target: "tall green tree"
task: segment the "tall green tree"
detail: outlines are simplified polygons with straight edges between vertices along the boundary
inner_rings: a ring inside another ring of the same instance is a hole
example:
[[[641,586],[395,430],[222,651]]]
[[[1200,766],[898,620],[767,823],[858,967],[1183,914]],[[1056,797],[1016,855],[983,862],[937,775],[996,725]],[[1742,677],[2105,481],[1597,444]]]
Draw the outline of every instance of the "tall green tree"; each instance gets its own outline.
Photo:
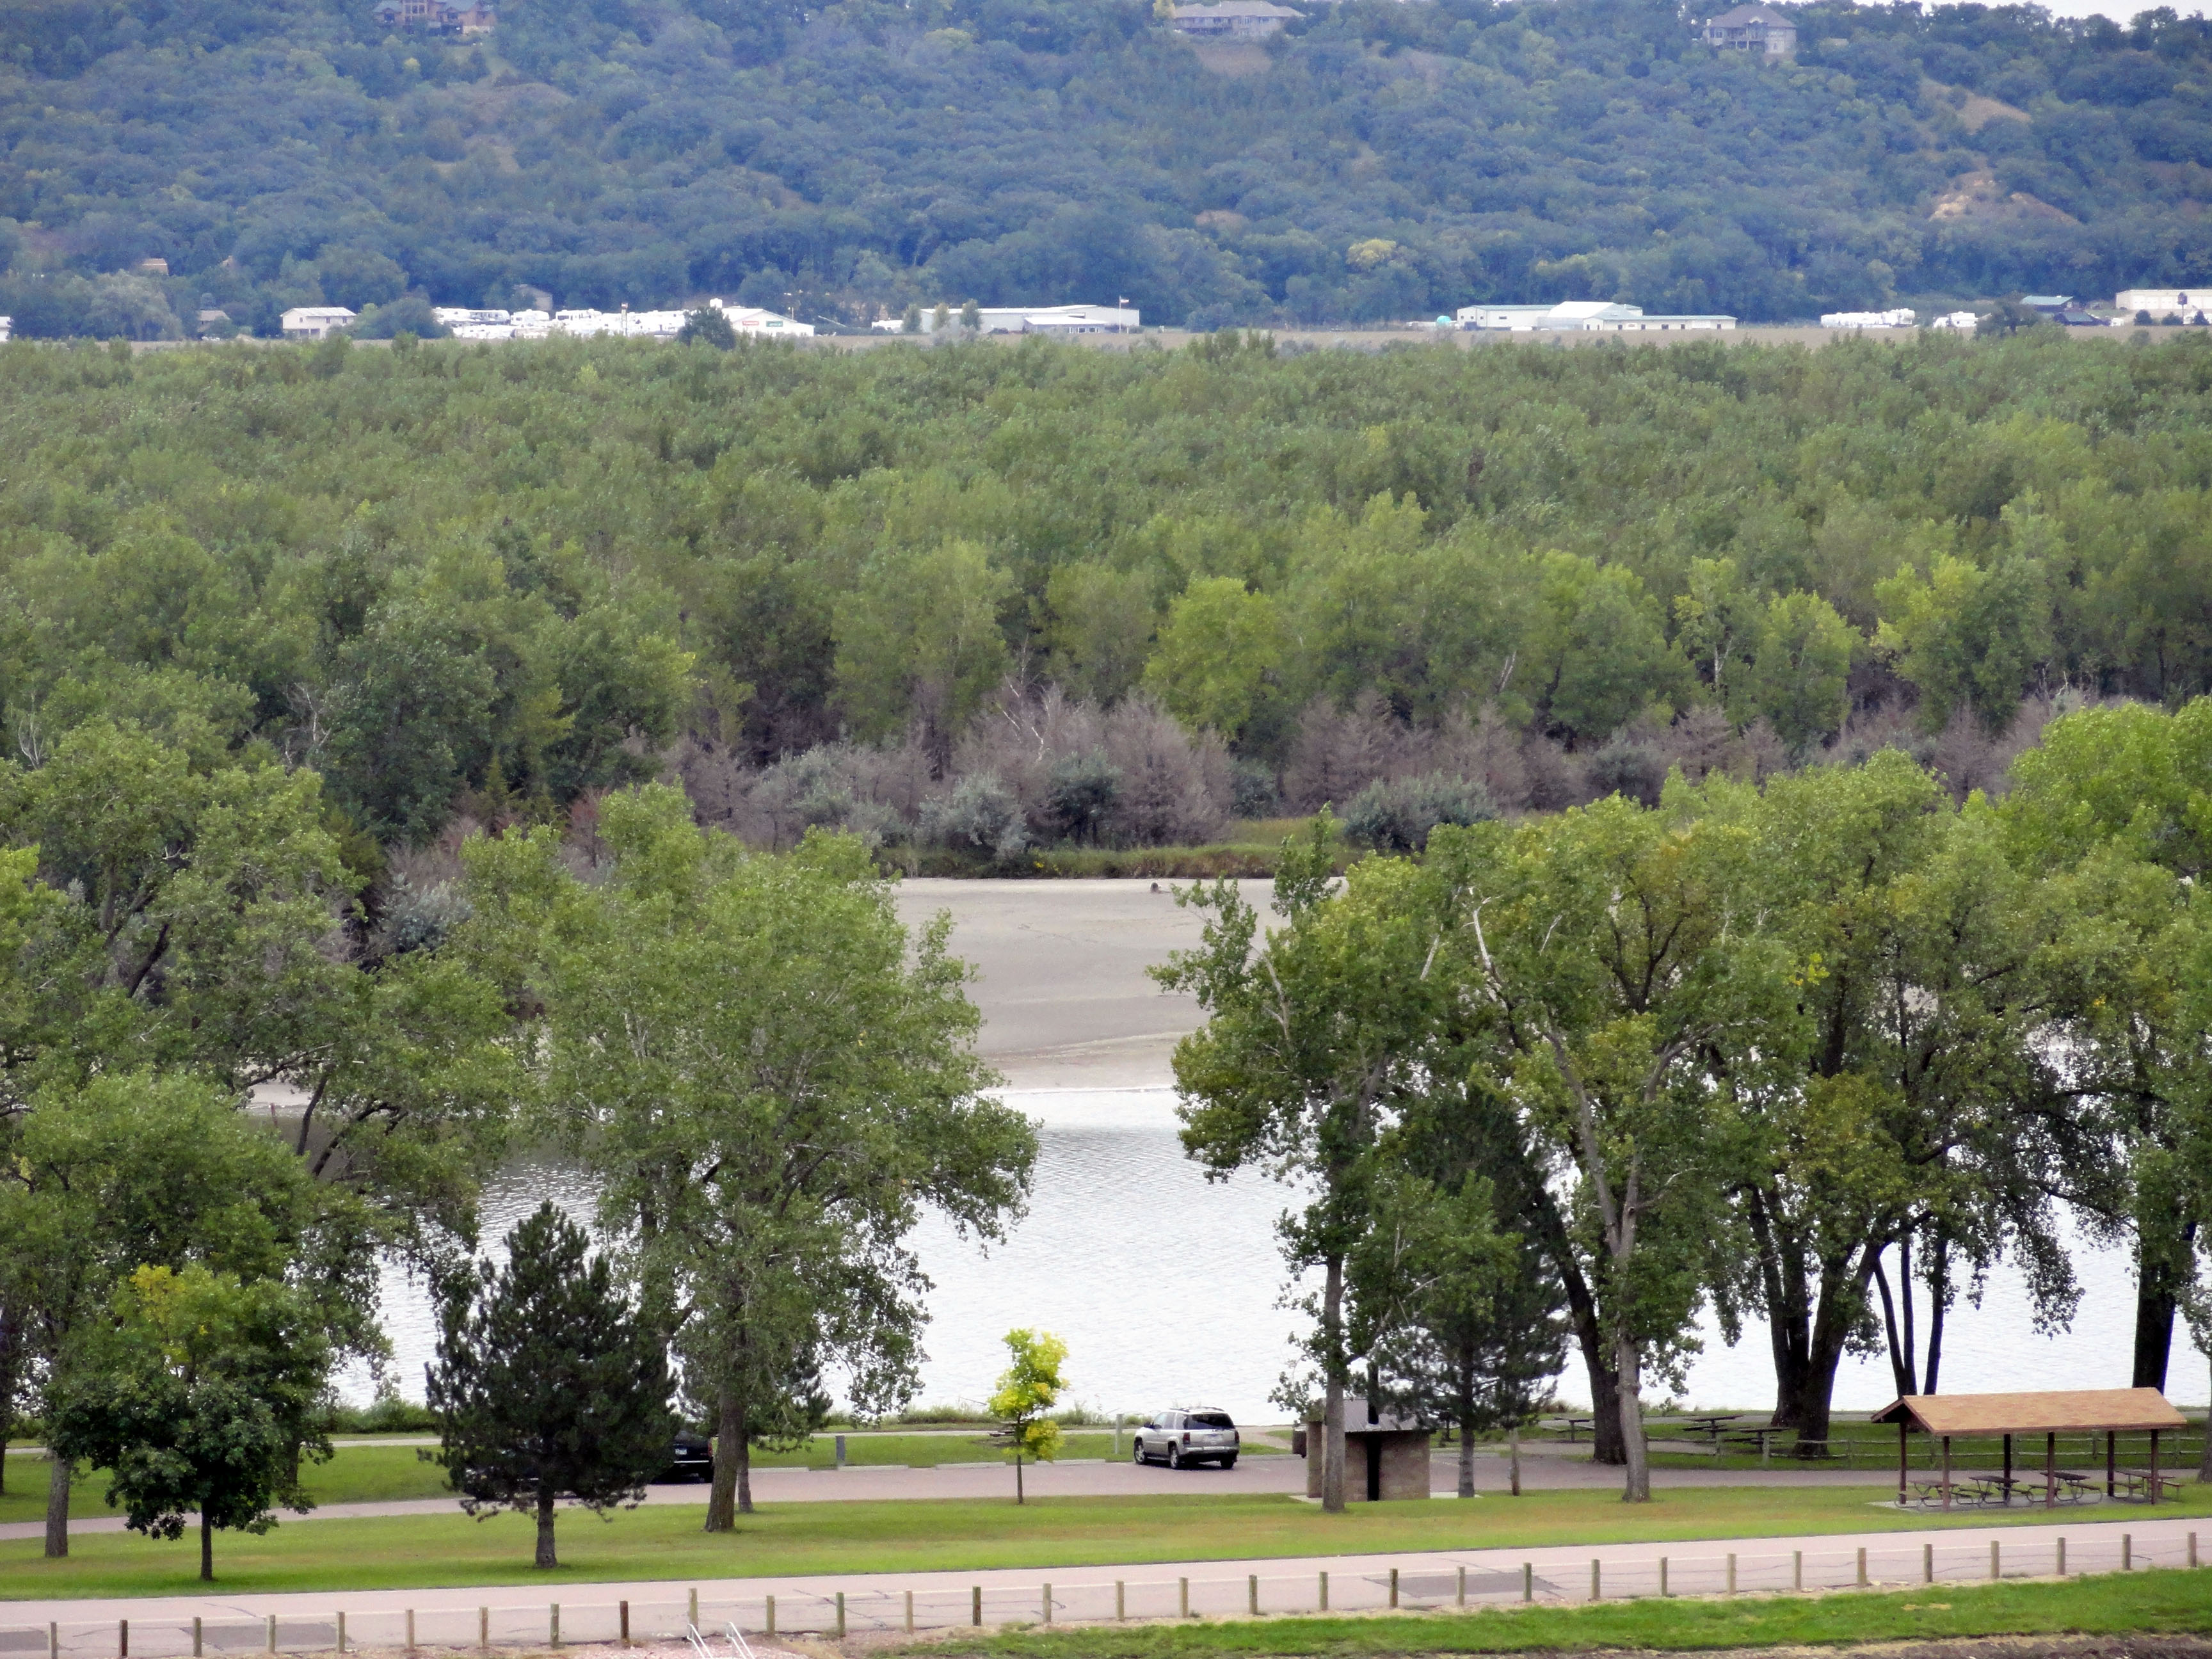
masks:
[[[994,1077],[971,1052],[977,1017],[962,990],[968,971],[947,952],[945,919],[909,937],[860,841],[815,833],[788,856],[751,854],[728,836],[697,829],[679,792],[653,787],[607,799],[599,827],[611,860],[589,884],[569,875],[549,833],[471,843],[466,854],[489,955],[541,1010],[534,1052],[550,1117],[600,1181],[602,1221],[636,1254],[646,1317],[678,1345],[687,1389],[718,1425],[708,1530],[726,1530],[750,1501],[749,1448],[805,1423],[822,1370],[838,1364],[858,1410],[888,1410],[911,1395],[924,1280],[904,1241],[926,1209],[983,1238],[998,1238],[1024,1200],[1036,1142],[1027,1120],[982,1096]]]
[[[507,1235],[506,1265],[487,1263],[446,1288],[437,1358],[428,1369],[426,1402],[440,1419],[441,1462],[470,1514],[479,1516],[510,1509],[535,1515],[537,1568],[556,1568],[556,1504],[566,1498],[597,1513],[642,1502],[645,1485],[669,1462],[676,1421],[668,1406],[672,1387],[666,1345],[616,1283],[606,1255],[592,1255],[586,1233],[548,1201]]]
[[[1639,1397],[1646,1373],[1682,1352],[1701,1292],[1720,1186],[1710,1155],[1719,1119],[1709,1079],[1715,1069],[1747,1075],[1769,1066],[1793,1042],[1790,983],[1795,965],[1782,945],[1736,921],[1750,909],[1750,839],[1731,827],[1698,820],[1677,805],[1648,811],[1619,799],[1512,828],[1439,829],[1428,856],[1450,896],[1463,981],[1495,1018],[1492,1073],[1528,1127],[1574,1180],[1571,1235],[1597,1295],[1597,1313],[1617,1383],[1628,1502],[1650,1501],[1650,1486]]]
[[[1194,994],[1207,1023],[1178,1044],[1175,1055],[1184,1148],[1217,1179],[1249,1166],[1307,1187],[1306,1202],[1280,1224],[1286,1261],[1292,1273],[1317,1267],[1322,1275],[1308,1347],[1322,1372],[1325,1406],[1322,1504],[1333,1513],[1345,1504],[1342,1399],[1354,1352],[1346,1315],[1346,1262],[1371,1227],[1375,1147],[1394,1119],[1395,1097],[1411,1085],[1446,986],[1430,974],[1436,941],[1431,924],[1403,894],[1412,866],[1378,859],[1355,865],[1342,891],[1331,890],[1335,827],[1326,811],[1285,844],[1276,875],[1274,907],[1285,924],[1260,933],[1258,915],[1229,881],[1177,890],[1177,901],[1206,915],[1201,944],[1152,971],[1163,986]]]

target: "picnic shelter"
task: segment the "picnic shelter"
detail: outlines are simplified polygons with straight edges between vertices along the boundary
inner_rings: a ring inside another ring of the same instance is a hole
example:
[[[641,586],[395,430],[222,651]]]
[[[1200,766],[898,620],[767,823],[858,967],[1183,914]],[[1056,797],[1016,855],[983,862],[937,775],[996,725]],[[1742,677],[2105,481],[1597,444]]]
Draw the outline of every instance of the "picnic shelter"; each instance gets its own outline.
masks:
[[[2187,1421],[2156,1388],[1903,1396],[1872,1417],[1875,1423],[1895,1422],[1899,1428],[1899,1503],[1911,1502],[1908,1436],[1915,1429],[1941,1439],[1941,1480],[1924,1484],[1945,1510],[1953,1508],[1955,1490],[1951,1445],[1954,1438],[2002,1439],[2002,1474],[1993,1480],[1981,1476],[1966,1484],[1971,1501],[2008,1504],[2016,1485],[2049,1506],[2091,1496],[2092,1477],[2057,1467],[2057,1439],[2059,1433],[2105,1435],[2105,1496],[2118,1496],[2120,1486],[2156,1502],[2168,1480],[2159,1473],[2159,1436],[2185,1429]],[[2037,1434],[2045,1437],[2044,1467],[2039,1475],[2014,1479],[2014,1437]],[[2117,1436],[2147,1431],[2150,1436],[2148,1471],[2120,1470],[2117,1466]]]

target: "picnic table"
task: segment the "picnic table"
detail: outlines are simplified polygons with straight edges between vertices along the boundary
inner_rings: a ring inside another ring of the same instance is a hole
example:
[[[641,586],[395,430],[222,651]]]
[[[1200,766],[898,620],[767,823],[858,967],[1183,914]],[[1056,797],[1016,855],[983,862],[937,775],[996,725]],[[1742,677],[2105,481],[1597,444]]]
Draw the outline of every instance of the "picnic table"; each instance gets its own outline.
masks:
[[[2091,1501],[2095,1496],[2088,1477],[2075,1471],[2056,1470],[2047,1478],[2037,1473],[2026,1476],[2019,1482],[2024,1488],[2045,1494],[2052,1502],[2061,1504],[2079,1504]]]
[[[1735,1422],[1742,1413],[1711,1413],[1678,1419],[1692,1432],[1705,1434],[1717,1447],[1725,1428]]]
[[[1747,1450],[1756,1449],[1762,1466],[1769,1465],[1771,1459],[1771,1445],[1772,1437],[1785,1432],[1792,1432],[1769,1425],[1759,1425],[1727,1431],[1724,1437],[1729,1442]]]
[[[1571,1443],[1577,1443],[1579,1431],[1583,1429],[1594,1429],[1595,1418],[1567,1416],[1552,1420],[1564,1425],[1566,1439]]]
[[[2126,1496],[2132,1498],[2141,1498],[2153,1503],[2161,1501],[2166,1495],[2166,1488],[2180,1484],[2172,1477],[2160,1472],[2116,1468],[2112,1473],[2112,1479]]]
[[[1954,1478],[1948,1486],[1951,1506],[2003,1507],[2008,1500],[2008,1483],[2001,1477],[1972,1475]],[[1941,1478],[1911,1482],[1917,1495],[1916,1501],[1923,1507],[1942,1507],[1947,1485]]]

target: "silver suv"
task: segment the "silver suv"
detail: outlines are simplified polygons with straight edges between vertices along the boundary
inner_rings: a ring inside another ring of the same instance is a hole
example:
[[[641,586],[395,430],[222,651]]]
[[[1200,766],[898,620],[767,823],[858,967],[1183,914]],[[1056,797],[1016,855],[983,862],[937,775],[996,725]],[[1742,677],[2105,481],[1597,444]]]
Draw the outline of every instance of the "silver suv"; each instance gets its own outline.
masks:
[[[1172,1469],[1214,1462],[1224,1469],[1235,1467],[1241,1447],[1239,1434],[1230,1415],[1216,1407],[1164,1412],[1146,1421],[1135,1431],[1133,1442],[1133,1462],[1139,1465],[1163,1461]]]

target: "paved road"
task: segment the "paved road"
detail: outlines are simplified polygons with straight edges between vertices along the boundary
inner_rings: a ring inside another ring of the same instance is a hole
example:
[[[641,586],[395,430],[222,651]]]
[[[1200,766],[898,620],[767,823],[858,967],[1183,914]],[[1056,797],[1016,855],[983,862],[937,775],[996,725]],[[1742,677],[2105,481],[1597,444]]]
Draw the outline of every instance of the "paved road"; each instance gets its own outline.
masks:
[[[342,1610],[350,1645],[398,1648],[410,1632],[422,1646],[547,1645],[557,1597],[560,1639],[569,1644],[612,1641],[624,1601],[635,1638],[678,1634],[696,1598],[699,1624],[710,1631],[732,1620],[750,1632],[767,1630],[770,1597],[779,1632],[831,1631],[842,1594],[848,1631],[901,1628],[910,1601],[916,1628],[981,1623],[1030,1622],[1049,1614],[1067,1622],[1197,1615],[1315,1611],[1325,1593],[1332,1611],[1369,1610],[1391,1604],[1421,1607],[1452,1604],[1463,1592],[1468,1602],[1571,1601],[1656,1594],[1702,1594],[1746,1592],[1951,1583],[2047,1576],[2060,1567],[2073,1574],[2133,1566],[2185,1565],[2197,1522],[2138,1511],[2122,1520],[1919,1534],[1871,1533],[1554,1549],[1472,1549],[1365,1556],[1108,1565],[1062,1569],[732,1579],[699,1583],[641,1582],[311,1594],[12,1602],[0,1606],[0,1652],[42,1652],[52,1634],[61,1651],[86,1659],[117,1655],[125,1619],[131,1655],[160,1659],[191,1651],[194,1619],[211,1653],[263,1650],[272,1618],[280,1650],[330,1650]]]
[[[1073,1460],[1028,1468],[1024,1479],[1028,1491],[1047,1497],[1298,1493],[1305,1490],[1305,1461],[1284,1455],[1242,1458],[1236,1468],[1176,1470],[1115,1462]],[[1000,1497],[1012,1492],[1012,1471],[994,1463],[960,1463],[918,1468],[877,1465],[831,1469],[764,1468],[752,1472],[753,1495],[759,1503],[957,1499]],[[1887,1486],[1894,1477],[1883,1471],[1714,1470],[1655,1470],[1654,1484],[1663,1488],[1733,1486]],[[1619,1469],[1591,1464],[1584,1455],[1531,1455],[1523,1458],[1523,1486],[1527,1490],[1618,1488],[1622,1476]],[[283,1522],[457,1512],[454,1499],[436,1498],[331,1504]],[[1504,1459],[1486,1454],[1476,1461],[1477,1491],[1504,1492],[1510,1480]],[[703,1504],[707,1488],[696,1484],[652,1486],[646,1502],[655,1504]],[[1457,1462],[1449,1455],[1431,1460],[1431,1493],[1445,1498],[1456,1494]],[[75,1519],[72,1534],[125,1530],[119,1517]],[[42,1522],[0,1523],[0,1540],[42,1537]]]

